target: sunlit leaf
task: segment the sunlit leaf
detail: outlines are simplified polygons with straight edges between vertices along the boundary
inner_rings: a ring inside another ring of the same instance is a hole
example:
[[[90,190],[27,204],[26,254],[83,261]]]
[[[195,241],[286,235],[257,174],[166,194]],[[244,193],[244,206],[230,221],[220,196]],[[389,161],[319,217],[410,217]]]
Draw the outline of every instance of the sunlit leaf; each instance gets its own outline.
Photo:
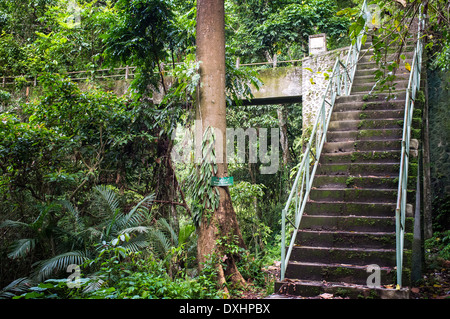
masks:
[[[405,68],[409,71],[411,71],[411,65],[407,62],[405,62]]]

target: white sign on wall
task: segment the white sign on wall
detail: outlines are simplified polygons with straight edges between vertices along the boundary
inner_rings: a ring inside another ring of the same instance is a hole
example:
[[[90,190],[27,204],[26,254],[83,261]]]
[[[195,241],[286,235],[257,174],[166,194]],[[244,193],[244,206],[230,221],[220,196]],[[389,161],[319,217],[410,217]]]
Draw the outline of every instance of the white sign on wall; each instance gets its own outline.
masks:
[[[322,33],[323,34],[310,35],[309,38],[309,54],[315,54],[328,51],[327,50],[326,43],[326,34]]]

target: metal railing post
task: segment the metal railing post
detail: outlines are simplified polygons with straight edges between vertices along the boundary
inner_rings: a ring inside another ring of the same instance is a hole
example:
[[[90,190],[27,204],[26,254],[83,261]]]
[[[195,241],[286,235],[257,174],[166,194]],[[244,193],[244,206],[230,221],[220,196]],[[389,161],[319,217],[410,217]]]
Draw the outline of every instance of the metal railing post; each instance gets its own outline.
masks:
[[[284,281],[284,277],[286,268],[285,260],[286,256],[286,247],[285,243],[286,233],[286,209],[283,209],[282,212],[282,222],[281,220],[282,225],[281,248],[281,262],[280,267],[281,270],[280,279]]]

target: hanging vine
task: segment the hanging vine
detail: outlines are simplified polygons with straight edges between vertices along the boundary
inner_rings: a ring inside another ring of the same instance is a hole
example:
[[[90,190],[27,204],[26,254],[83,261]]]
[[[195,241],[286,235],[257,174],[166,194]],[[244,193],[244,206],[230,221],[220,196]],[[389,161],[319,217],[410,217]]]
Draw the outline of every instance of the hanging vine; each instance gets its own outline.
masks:
[[[214,146],[216,141],[214,133],[214,128],[208,127],[205,131],[202,138],[201,149],[202,158],[200,163],[194,163],[187,180],[188,187],[188,191],[192,199],[192,203],[193,221],[197,228],[200,224],[205,213],[208,221],[209,221],[213,212],[219,207],[219,192],[218,188],[211,185],[211,179],[217,172],[218,168],[216,160],[216,152]]]

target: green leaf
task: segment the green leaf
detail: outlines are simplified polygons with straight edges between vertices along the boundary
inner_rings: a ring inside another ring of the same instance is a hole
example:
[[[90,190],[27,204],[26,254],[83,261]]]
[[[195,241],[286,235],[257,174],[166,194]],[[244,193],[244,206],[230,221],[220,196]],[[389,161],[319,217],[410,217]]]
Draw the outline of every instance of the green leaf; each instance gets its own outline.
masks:
[[[337,12],[336,14],[337,16],[341,16],[346,14],[348,13],[350,9],[348,8],[344,8],[346,9],[343,9]]]

